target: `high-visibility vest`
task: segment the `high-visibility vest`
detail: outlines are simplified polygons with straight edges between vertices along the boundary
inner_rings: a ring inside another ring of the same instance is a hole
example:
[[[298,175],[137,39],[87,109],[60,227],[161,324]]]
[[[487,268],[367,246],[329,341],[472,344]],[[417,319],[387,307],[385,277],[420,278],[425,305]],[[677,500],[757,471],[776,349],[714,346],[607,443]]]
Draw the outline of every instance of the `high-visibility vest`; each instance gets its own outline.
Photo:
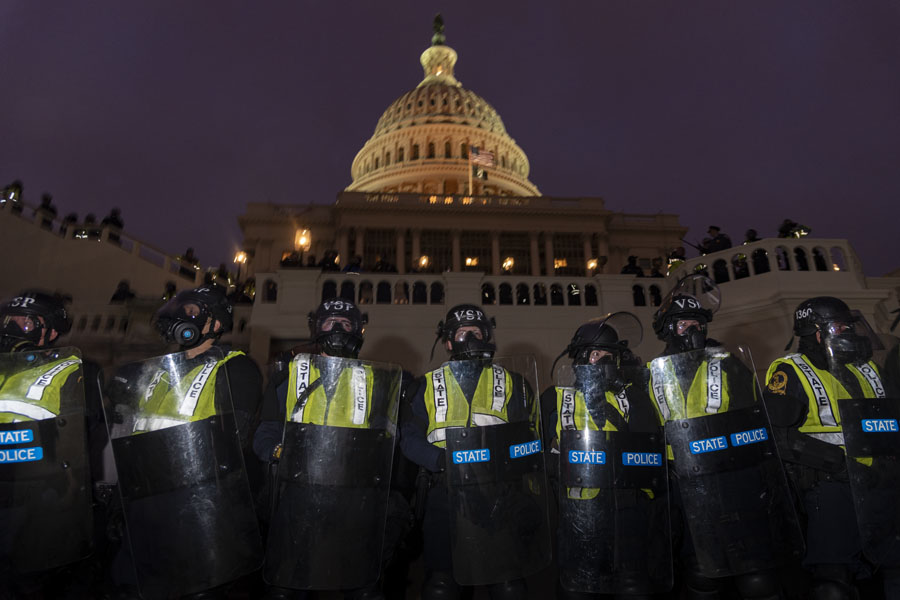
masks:
[[[60,414],[61,389],[71,375],[81,368],[82,360],[73,355],[36,366],[11,375],[0,375],[0,423],[8,423],[43,420],[56,417]]]
[[[807,356],[798,353],[788,355],[773,362],[767,372],[767,382],[780,365],[787,365],[793,369],[802,385],[807,396],[809,408],[806,421],[799,427],[799,431],[817,439],[836,445],[843,446],[844,442],[838,405],[838,399],[848,399],[852,396],[841,382],[830,371],[819,369],[814,366]],[[885,391],[878,368],[874,362],[870,361],[863,365],[844,365],[856,379],[865,398],[885,398]]]
[[[344,367],[338,377],[333,396],[329,399],[323,385],[315,383],[321,378],[320,370],[312,364],[310,355],[301,354],[296,356],[292,362],[288,382],[288,391],[286,395],[286,419],[295,422],[354,428],[368,428],[372,409],[374,373],[370,366],[360,364]],[[298,398],[302,404],[297,407]]]
[[[426,388],[424,397],[428,418],[427,441],[439,447],[446,448],[446,432],[448,428],[457,428],[503,424],[508,422],[508,404],[513,392],[513,385],[510,373],[501,366],[493,364],[483,367],[471,403],[471,415],[466,397],[448,365],[425,374]]]
[[[215,399],[216,382],[218,370],[227,362],[237,356],[244,355],[239,351],[232,351],[220,361],[209,358],[191,369],[180,381],[171,382],[169,370],[161,369],[156,372],[144,391],[133,429],[134,433],[149,432],[205,419],[217,414]]]
[[[571,387],[556,387],[557,420],[556,427],[556,436],[559,441],[562,430],[591,430],[596,431],[601,430],[591,416],[582,391]],[[612,405],[627,421],[630,407],[624,388],[619,394],[614,394],[610,391],[605,391],[605,402]],[[567,487],[567,496],[571,499],[593,499],[599,494],[599,490],[595,488]],[[607,419],[602,428],[603,431],[618,431],[612,420]]]

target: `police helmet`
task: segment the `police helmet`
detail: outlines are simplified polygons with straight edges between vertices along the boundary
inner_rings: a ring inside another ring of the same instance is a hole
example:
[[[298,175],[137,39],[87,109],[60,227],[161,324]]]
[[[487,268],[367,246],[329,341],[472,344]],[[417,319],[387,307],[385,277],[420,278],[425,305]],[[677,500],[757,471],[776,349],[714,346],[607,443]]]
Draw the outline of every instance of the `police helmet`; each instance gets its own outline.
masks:
[[[808,299],[797,306],[794,315],[794,323],[793,330],[794,334],[801,337],[815,334],[831,323],[838,323],[853,324],[857,319],[846,303],[835,297],[822,296]]]
[[[821,334],[821,342],[825,347],[830,358],[840,363],[866,361],[871,358],[873,351],[873,341],[869,338],[867,325],[861,314],[850,309],[846,303],[835,297],[822,296],[808,299],[800,304],[795,310],[793,334],[801,337],[814,336],[817,332]]]
[[[26,350],[40,345],[44,332],[56,331],[58,335],[64,335],[71,330],[72,323],[61,296],[35,290],[27,290],[8,300],[0,306],[0,321],[2,325],[0,332],[0,350],[8,352]],[[11,318],[16,317],[30,317],[24,328]],[[44,344],[48,344],[51,340],[44,338]]]
[[[486,315],[478,306],[470,304],[461,304],[453,307],[448,311],[444,319],[438,323],[436,342],[439,338],[443,342],[450,342],[451,346],[450,355],[452,360],[464,360],[492,358],[496,348],[494,341],[493,329],[496,325],[495,319]],[[474,333],[469,332],[460,340],[456,334],[459,328],[473,326],[478,328],[481,334],[481,340]]]
[[[620,370],[623,359],[628,349],[629,343],[640,344],[642,337],[642,327],[638,318],[631,313],[622,311],[591,320],[579,326],[568,346],[554,361],[551,371],[551,376],[559,359],[565,354],[572,360],[577,381],[583,382],[589,379],[598,379],[607,382],[607,387],[621,387],[624,383]],[[605,356],[592,365],[590,358],[595,349],[609,352],[609,356]]]
[[[363,343],[364,328],[368,320],[367,314],[361,313],[353,302],[340,298],[332,298],[321,303],[315,312],[309,313],[308,321],[312,335],[321,352],[329,356],[347,358],[357,358]],[[329,319],[347,319],[348,325],[341,321],[329,321]]]
[[[167,302],[156,312],[155,319],[156,328],[167,341],[186,347],[193,347],[207,339],[216,339],[233,328],[233,309],[222,288],[218,286],[205,286],[180,292]],[[219,322],[222,326],[214,331],[211,321],[210,331],[206,334],[201,333],[208,319]]]

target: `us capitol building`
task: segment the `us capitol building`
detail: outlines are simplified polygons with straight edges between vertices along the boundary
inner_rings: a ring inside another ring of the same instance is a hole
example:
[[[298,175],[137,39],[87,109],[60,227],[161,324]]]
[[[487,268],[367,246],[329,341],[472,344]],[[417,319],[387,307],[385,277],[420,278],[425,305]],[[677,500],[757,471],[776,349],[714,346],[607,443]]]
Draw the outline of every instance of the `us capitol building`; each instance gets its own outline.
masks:
[[[665,273],[665,258],[687,231],[673,214],[639,215],[608,210],[600,197],[563,198],[543,195],[529,179],[530,163],[492,105],[456,80],[457,53],[447,45],[439,22],[431,45],[422,54],[423,80],[388,106],[351,164],[352,182],[331,205],[250,203],[238,220],[245,240],[235,260],[242,281],[254,277],[257,291],[252,304],[237,305],[232,343],[265,365],[275,353],[308,343],[307,313],[326,297],[353,298],[369,316],[362,359],[398,363],[419,374],[445,359],[442,348],[429,360],[437,323],[454,303],[476,303],[497,320],[498,355],[534,354],[544,387],[553,358],[563,350],[578,324],[611,311],[628,310],[641,318],[645,338],[635,351],[647,361],[661,349],[650,324],[657,305],[679,276],[705,269],[716,277],[722,292],[722,306],[711,326],[711,335],[729,345],[748,344],[761,371],[782,352],[791,330],[793,309],[803,298],[834,294],[861,311],[889,345],[896,340],[887,334],[900,291],[900,276],[868,278],[846,239],[767,239],[687,261],[665,279],[619,274],[629,255],[637,256],[646,274],[656,265]],[[141,358],[163,351],[148,324],[166,280],[183,289],[202,282],[202,272],[186,273],[175,257],[127,235],[112,243],[105,233],[95,241],[59,235],[27,217],[0,209],[0,234],[17,248],[34,248],[0,283],[3,297],[30,286],[71,293],[75,326],[69,340],[106,363]],[[139,298],[125,305],[108,305],[109,295],[122,278],[128,278]],[[490,152],[491,165],[478,164]],[[321,269],[323,258],[334,270]]]

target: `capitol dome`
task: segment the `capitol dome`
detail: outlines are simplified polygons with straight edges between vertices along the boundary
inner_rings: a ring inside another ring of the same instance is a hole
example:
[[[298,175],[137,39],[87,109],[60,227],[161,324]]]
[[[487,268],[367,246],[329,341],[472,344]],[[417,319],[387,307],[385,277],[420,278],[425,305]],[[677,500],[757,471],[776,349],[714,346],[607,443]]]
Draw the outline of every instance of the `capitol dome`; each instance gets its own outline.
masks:
[[[379,119],[373,135],[355,157],[351,169],[352,183],[346,191],[399,192],[439,194],[468,194],[534,196],[540,194],[538,188],[528,180],[529,166],[527,156],[507,133],[499,114],[488,102],[473,92],[464,88],[454,75],[457,53],[444,43],[443,24],[439,17],[435,21],[435,32],[431,46],[422,53],[420,60],[424,70],[424,79],[418,86],[393,102]],[[494,155],[494,166],[486,168],[487,180],[473,179],[473,192],[468,191],[470,165],[468,153],[471,145],[490,152]]]

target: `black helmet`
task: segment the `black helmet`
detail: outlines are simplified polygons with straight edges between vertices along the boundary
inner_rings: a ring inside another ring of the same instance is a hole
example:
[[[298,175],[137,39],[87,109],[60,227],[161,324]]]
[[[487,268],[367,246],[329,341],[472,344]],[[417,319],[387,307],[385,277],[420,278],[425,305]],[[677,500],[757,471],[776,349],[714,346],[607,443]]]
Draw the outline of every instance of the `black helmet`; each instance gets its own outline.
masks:
[[[707,324],[712,320],[714,312],[718,309],[721,299],[718,287],[711,279],[701,274],[691,274],[679,281],[662,302],[654,317],[653,328],[658,338],[667,343],[667,350],[681,352],[700,349],[706,345]],[[676,326],[677,322],[683,320],[696,320],[700,324],[700,328],[692,327],[686,331],[679,333]]]
[[[59,336],[70,332],[72,324],[61,296],[34,290],[26,291],[0,305],[0,319],[2,326],[0,333],[0,351],[9,352],[27,350],[39,345],[45,329],[48,331],[55,330]],[[32,325],[25,331],[9,317],[16,316],[32,317]],[[45,340],[45,344],[49,344],[49,340]]]
[[[322,302],[314,313],[309,313],[308,320],[311,332],[319,350],[329,356],[347,358],[357,358],[363,343],[364,328],[368,320],[367,315],[360,312],[356,305],[350,301],[339,297]],[[342,328],[338,329],[330,328],[326,330],[322,327],[329,318],[343,318],[349,321],[349,330]]]
[[[233,310],[231,304],[219,286],[205,286],[180,292],[160,308],[156,313],[155,320],[156,328],[168,342],[188,347],[192,347],[207,339],[216,339],[233,328]],[[208,318],[219,322],[222,327],[215,331],[211,328],[206,335],[201,334]]]
[[[871,358],[873,351],[873,343],[866,333],[865,319],[856,311],[851,310],[846,303],[835,297],[822,296],[811,298],[801,303],[795,310],[793,334],[801,337],[814,336],[817,332],[821,334],[821,342],[827,349],[829,358],[839,363],[864,362]]]
[[[640,344],[642,337],[642,327],[638,318],[631,313],[622,311],[590,320],[579,327],[565,350],[556,358],[551,369],[551,376],[555,369],[556,362],[566,353],[573,362],[576,379],[581,387],[590,379],[598,379],[607,384],[603,388],[621,388],[625,383],[620,370],[623,358],[628,349],[629,343]],[[612,357],[607,357],[592,365],[590,361],[591,353],[596,350],[604,350],[610,353]]]
[[[436,342],[439,338],[443,342],[451,342],[450,358],[453,360],[491,359],[496,349],[493,336],[493,328],[497,325],[493,317],[488,318],[478,306],[470,304],[463,304],[452,307],[447,313],[444,320],[438,323]],[[457,340],[455,334],[458,329],[465,326],[473,326],[478,327],[481,333],[481,340],[471,333],[467,334],[463,340]],[[431,352],[433,357],[434,345]]]

